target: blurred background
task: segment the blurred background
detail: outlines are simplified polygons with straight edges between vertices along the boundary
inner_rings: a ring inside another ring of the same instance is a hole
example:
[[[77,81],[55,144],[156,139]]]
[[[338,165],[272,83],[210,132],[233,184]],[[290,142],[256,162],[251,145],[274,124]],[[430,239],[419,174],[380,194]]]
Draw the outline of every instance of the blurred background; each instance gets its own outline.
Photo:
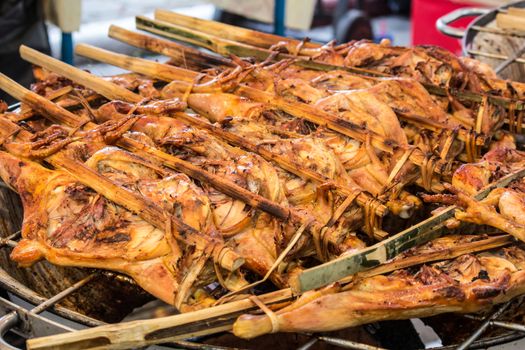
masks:
[[[272,21],[274,17],[274,0],[123,0],[1,0],[0,8],[0,70],[26,86],[33,80],[30,66],[19,59],[18,48],[20,44],[25,44],[83,68],[94,69],[100,74],[114,74],[114,69],[100,65],[94,66],[86,60],[73,55],[74,42],[87,43],[127,54],[142,55],[137,49],[108,38],[107,29],[110,24],[116,24],[130,29],[134,29],[134,16],[138,14],[149,15],[157,8],[169,9],[193,16],[210,19],[270,32],[275,30]],[[335,39],[339,42],[362,39],[379,40],[388,39],[395,45],[404,46],[426,44],[439,45],[459,54],[461,46],[459,40],[447,37],[436,30],[435,25],[437,18],[457,8],[474,6],[493,7],[507,2],[500,0],[285,0],[285,35],[299,38],[308,37],[315,41],[326,42]],[[469,24],[467,19],[457,23],[462,26]],[[0,95],[0,99],[8,98]]]

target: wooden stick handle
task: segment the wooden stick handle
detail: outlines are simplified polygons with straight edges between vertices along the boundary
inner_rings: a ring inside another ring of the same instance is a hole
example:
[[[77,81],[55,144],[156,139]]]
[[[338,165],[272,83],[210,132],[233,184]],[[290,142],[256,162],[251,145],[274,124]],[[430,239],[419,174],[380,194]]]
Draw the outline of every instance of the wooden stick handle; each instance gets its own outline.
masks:
[[[97,92],[109,99],[114,99],[127,101],[136,103],[142,101],[142,97],[124,88],[111,83],[82,70],[74,69],[69,65],[39,52],[24,45],[20,46],[20,54],[23,59],[36,65],[40,66],[75,81],[81,81],[84,86],[94,90],[94,87],[97,87]],[[71,75],[75,77],[75,79],[71,79]]]
[[[32,109],[45,116],[54,122],[61,123],[66,123],[68,126],[73,127],[77,126],[86,121],[86,119],[76,115],[53,103],[41,96],[25,88],[0,72],[0,88],[8,94],[20,101],[26,103],[31,106]]]
[[[181,80],[189,82],[193,82],[197,74],[197,73],[184,69],[152,61],[146,59],[138,58],[116,53],[93,46],[85,44],[78,44],[75,49],[75,53],[81,56],[87,57],[91,59],[117,66],[128,70],[146,75],[169,82],[173,80]]]
[[[197,335],[194,329],[204,329],[198,335],[212,334],[229,329],[238,315],[249,310],[257,308],[249,298],[193,312],[154,319],[135,321],[101,326],[69,333],[65,333],[46,337],[31,339],[27,341],[27,348],[33,350],[49,350],[104,349],[123,349],[136,348],[151,344],[155,344],[193,337]],[[258,296],[266,305],[289,300],[293,297],[290,288]],[[201,323],[201,327],[194,326]]]
[[[214,67],[218,65],[234,66],[231,60],[215,55],[208,54],[196,49],[167,40],[136,32],[131,31],[111,24],[108,33],[109,37],[139,48],[167,56],[182,64],[197,64],[198,68],[202,69]]]
[[[293,44],[298,45],[301,41],[272,34],[265,33],[218,22],[187,16],[167,10],[161,9],[156,9],[153,17],[157,20],[196,30],[226,39],[252,45],[258,47],[265,48],[269,48],[273,45],[285,40]],[[305,43],[306,47],[318,47],[319,45],[311,43]]]

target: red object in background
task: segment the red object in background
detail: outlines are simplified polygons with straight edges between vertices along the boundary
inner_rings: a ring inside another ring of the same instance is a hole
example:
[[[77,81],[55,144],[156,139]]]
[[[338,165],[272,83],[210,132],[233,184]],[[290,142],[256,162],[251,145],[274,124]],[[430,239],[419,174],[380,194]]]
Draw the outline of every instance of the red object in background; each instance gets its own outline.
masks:
[[[454,2],[447,0],[412,0],[412,45],[435,45],[443,47],[451,51],[456,54],[461,55],[461,43],[460,39],[451,38],[438,31],[435,24],[438,18],[456,9],[466,7],[482,7],[478,4],[470,4],[466,1],[463,3]],[[453,23],[453,26],[465,29],[474,18],[463,18]]]

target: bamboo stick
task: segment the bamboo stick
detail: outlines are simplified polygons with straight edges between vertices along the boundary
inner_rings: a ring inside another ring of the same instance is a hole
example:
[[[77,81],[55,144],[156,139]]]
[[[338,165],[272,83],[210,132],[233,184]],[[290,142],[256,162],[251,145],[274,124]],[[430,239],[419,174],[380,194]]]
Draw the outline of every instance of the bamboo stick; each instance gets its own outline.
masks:
[[[190,338],[199,335],[213,334],[230,329],[236,318],[241,314],[257,308],[251,300],[245,299],[197,311],[166,317],[107,325],[78,331],[27,340],[28,349],[37,350],[111,349],[124,349],[135,348],[177,340]],[[285,302],[293,297],[290,289],[282,290],[257,296],[261,301],[268,305]]]
[[[249,29],[209,20],[205,20],[176,13],[168,10],[160,9],[156,9],[153,17],[157,20],[190,28],[193,28],[202,32],[214,35],[228,40],[240,42],[267,49],[279,42],[285,40],[295,45],[301,44],[301,41],[290,38],[284,38],[280,36],[261,32]],[[305,42],[303,47],[318,47],[321,45],[311,42]]]
[[[152,77],[163,80],[178,80],[183,79],[186,81],[193,81],[195,74],[191,71],[180,68],[175,73],[171,66],[152,61],[145,59],[132,57],[93,47],[92,45],[80,44],[75,47],[75,53],[82,56],[89,57],[95,49],[101,60],[107,63],[135,72],[143,74],[147,74]],[[134,102],[139,102],[128,99],[120,98],[127,101]],[[60,72],[63,76],[65,72]],[[90,85],[89,87],[93,89]]]
[[[78,75],[82,77],[82,84],[90,89],[94,86],[97,86],[99,93],[104,96],[110,99],[117,99],[135,102],[135,103],[139,102],[144,98],[124,88],[115,85],[107,81],[102,81],[94,80],[92,75],[90,73],[83,71],[79,71]],[[24,45],[20,45],[20,54],[23,59],[33,63],[38,60],[44,59],[45,55]],[[66,75],[64,74],[68,69],[69,65],[58,60],[54,60],[49,62],[48,70],[49,69],[61,75]]]
[[[224,58],[220,56],[207,54],[199,50],[175,43],[175,42],[162,39],[127,30],[121,27],[115,25],[111,25],[108,31],[109,37],[139,48],[164,55],[174,59],[178,62],[197,63],[199,68],[210,68],[218,65],[233,66],[231,60]]]
[[[216,37],[211,33],[207,33],[199,30],[186,28],[183,26],[161,21],[153,20],[139,15],[136,19],[136,24],[137,28],[163,36],[190,43],[212,50],[222,55],[228,56],[232,54],[243,57],[254,57],[259,60],[265,60],[272,54],[269,50],[252,45],[237,42]],[[507,109],[511,108],[511,105],[516,105],[515,110],[525,110],[525,102],[519,99],[512,99],[485,93],[477,93],[470,91],[454,89],[447,89],[432,84],[422,83],[429,93],[440,96],[446,96],[451,95],[463,102],[469,102],[480,103],[486,94],[489,98],[489,102]],[[376,71],[360,68],[329,64],[317,61],[310,58],[298,57],[289,54],[279,53],[274,60],[285,59],[296,59],[295,64],[306,68],[323,71],[338,70],[344,70],[365,77],[391,77],[390,75]],[[279,41],[288,41],[287,38],[281,37]],[[218,25],[222,24],[214,22]]]
[[[143,30],[169,38],[178,40],[198,46],[215,52],[224,56],[232,54],[241,57],[245,57],[249,56],[254,57],[259,60],[263,60],[269,57],[273,53],[269,50],[260,48],[224,39],[195,30],[162,21],[153,20],[143,16],[136,16],[136,27]],[[286,54],[280,54],[276,58],[291,58],[291,56]],[[378,76],[376,72],[372,72],[372,76]]]
[[[412,256],[402,258],[359,273],[351,277],[353,278],[357,277],[364,278],[384,274],[405,268],[437,261],[449,260],[465,254],[471,254],[477,252],[484,251],[508,245],[516,241],[511,235],[503,235],[488,238],[483,240],[459,244],[445,249],[426,253],[422,253]],[[350,280],[346,278],[342,280],[343,283]]]

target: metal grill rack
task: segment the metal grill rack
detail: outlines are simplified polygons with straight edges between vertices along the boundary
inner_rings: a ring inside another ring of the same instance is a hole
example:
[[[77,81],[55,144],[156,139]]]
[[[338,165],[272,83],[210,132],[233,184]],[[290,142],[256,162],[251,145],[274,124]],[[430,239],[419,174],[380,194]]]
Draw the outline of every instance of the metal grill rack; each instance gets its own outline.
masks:
[[[4,298],[0,298],[0,325],[0,349],[20,350],[9,344],[5,339],[6,332],[11,331],[24,338],[37,337],[73,331],[74,328],[40,314],[45,311],[50,311],[64,318],[79,324],[79,326],[95,326],[104,324],[103,322],[84,316],[65,308],[56,305],[59,301],[88,284],[104,272],[94,272],[50,298],[43,298],[31,290],[27,301],[35,305],[33,308],[27,309]],[[461,344],[434,348],[435,350],[464,349],[479,349],[511,342],[525,337],[525,325],[498,320],[513,301],[501,305],[494,311],[483,318],[471,315],[464,315],[468,318],[481,321],[481,325]],[[309,334],[310,339],[298,349],[305,350],[310,349],[319,342],[324,342],[333,346],[346,349],[371,350],[381,350],[381,348],[340,338],[321,335]],[[197,341],[181,341],[164,344],[156,349],[182,348],[187,349],[226,350],[234,348],[217,346],[201,343]],[[19,291],[29,289],[8,275],[4,269],[0,268],[0,286],[11,293],[20,296]],[[20,232],[16,232],[9,236],[0,239],[0,248],[5,249],[16,246],[17,240],[20,236]],[[480,339],[483,334],[490,327],[497,327],[510,331],[494,337]]]
[[[81,328],[99,326],[105,323],[56,304],[74,292],[88,285],[102,275],[106,275],[116,278],[122,278],[133,283],[128,277],[105,271],[95,271],[50,298],[45,298],[13,278],[7,271],[0,267],[0,288],[28,302],[30,306],[24,307],[0,296],[0,327],[0,349],[20,350],[5,340],[7,332],[11,332],[25,339],[74,331]],[[500,318],[513,301],[510,301],[499,306],[492,312],[481,318],[474,315],[465,315],[466,318],[473,319],[481,322],[480,326],[472,331],[471,335],[462,343],[453,345],[432,348],[434,350],[469,349],[480,349],[507,343],[525,338],[525,325],[505,321]],[[336,348],[366,350],[387,350],[379,347],[327,335],[307,334],[308,340],[298,349],[303,350],[313,349],[317,343],[326,343]],[[205,338],[196,338],[189,341],[179,341],[167,343],[153,347],[157,349],[175,349],[220,350],[233,350],[238,348],[211,345],[204,343]],[[0,249],[8,249],[16,246],[21,235],[20,230],[8,236],[0,239]],[[483,333],[490,327],[494,327],[504,329],[509,331],[497,336],[482,338]],[[12,111],[19,107],[18,103],[8,109]],[[9,187],[0,181],[0,187]]]
[[[523,81],[525,77],[524,67],[517,65],[510,67],[513,63],[517,63],[521,64],[525,63],[525,58],[522,57],[525,52],[525,32],[523,31],[504,29],[495,26],[496,16],[501,13],[508,13],[508,8],[515,7],[525,9],[525,1],[517,1],[491,10],[483,8],[460,8],[438,19],[436,25],[439,31],[448,36],[455,38],[462,39],[463,53],[477,59],[482,59],[492,67],[499,76],[508,66],[510,71],[506,71],[503,75],[512,80]],[[474,20],[465,31],[449,25],[462,17],[467,17],[478,16],[482,15]]]
[[[484,57],[503,61],[498,66],[494,67],[494,71],[499,74],[510,65],[514,63],[520,63],[525,64],[525,59],[521,57],[525,52],[525,32],[522,31],[506,30],[477,25],[472,25],[470,30],[482,33],[487,33],[505,37],[523,38],[523,44],[521,44],[519,49],[509,56],[491,52],[487,52],[480,50],[475,50],[470,47],[465,47],[466,52],[473,57]],[[496,9],[497,13],[507,13],[507,10],[503,8]]]

